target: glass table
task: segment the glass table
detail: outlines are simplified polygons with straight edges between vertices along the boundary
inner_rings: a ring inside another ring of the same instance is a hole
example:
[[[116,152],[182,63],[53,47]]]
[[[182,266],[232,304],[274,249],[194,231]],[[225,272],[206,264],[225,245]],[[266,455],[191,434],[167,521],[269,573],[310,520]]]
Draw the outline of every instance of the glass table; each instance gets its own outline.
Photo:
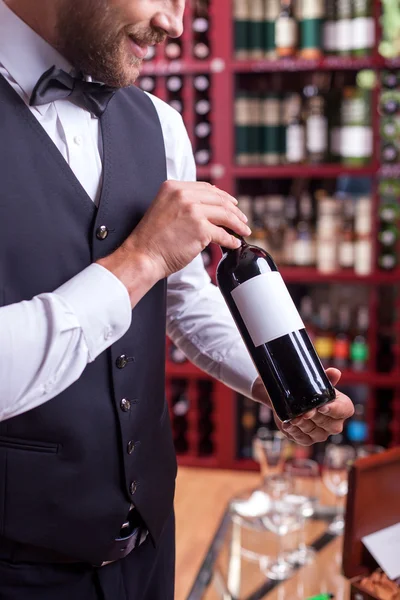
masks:
[[[219,525],[190,592],[186,600],[305,600],[312,596],[323,593],[333,593],[336,600],[349,600],[349,581],[341,575],[341,559],[342,537],[328,532],[329,524],[337,514],[333,506],[317,505],[314,516],[306,521],[306,543],[316,551],[316,560],[305,566],[295,565],[294,575],[285,581],[275,581],[267,579],[260,569],[260,555],[268,555],[271,559],[276,558],[278,544],[276,535],[266,530],[258,519],[249,520],[234,513],[229,504]],[[297,532],[285,535],[285,549],[289,551],[296,549],[297,539]]]

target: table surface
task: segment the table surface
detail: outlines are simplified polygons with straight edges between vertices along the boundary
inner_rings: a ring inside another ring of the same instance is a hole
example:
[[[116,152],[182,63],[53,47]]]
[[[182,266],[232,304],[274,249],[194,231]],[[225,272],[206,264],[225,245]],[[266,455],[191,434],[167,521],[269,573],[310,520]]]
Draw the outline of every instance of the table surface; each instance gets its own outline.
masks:
[[[231,498],[246,490],[254,488],[259,484],[260,476],[256,473],[205,469],[179,468],[176,497],[175,501],[177,532],[176,586],[175,600],[189,600],[189,595],[198,574]],[[342,538],[338,537],[332,541],[319,552],[316,559],[313,563],[298,570],[291,579],[276,586],[267,596],[268,600],[304,600],[323,591],[335,594],[335,600],[350,600],[350,583],[341,574],[341,554]],[[323,525],[319,522],[310,522],[308,533],[311,542],[323,532]],[[325,504],[334,504],[334,497],[321,485],[321,502]],[[203,596],[204,600],[216,600],[220,598],[212,585]],[[262,580],[257,568],[251,578],[253,584],[257,579],[257,586]]]

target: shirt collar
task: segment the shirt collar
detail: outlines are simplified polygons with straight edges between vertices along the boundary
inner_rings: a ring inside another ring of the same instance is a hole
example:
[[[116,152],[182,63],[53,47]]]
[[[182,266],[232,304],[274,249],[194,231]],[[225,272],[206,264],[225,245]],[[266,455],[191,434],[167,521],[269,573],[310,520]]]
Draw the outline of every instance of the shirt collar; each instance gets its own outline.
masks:
[[[72,69],[71,64],[64,58],[49,44],[16,15],[4,2],[0,0],[0,63],[7,71],[24,92],[24,100],[28,105],[33,90],[39,78],[53,65],[68,72]],[[45,114],[50,105],[49,104],[35,107],[41,114]]]

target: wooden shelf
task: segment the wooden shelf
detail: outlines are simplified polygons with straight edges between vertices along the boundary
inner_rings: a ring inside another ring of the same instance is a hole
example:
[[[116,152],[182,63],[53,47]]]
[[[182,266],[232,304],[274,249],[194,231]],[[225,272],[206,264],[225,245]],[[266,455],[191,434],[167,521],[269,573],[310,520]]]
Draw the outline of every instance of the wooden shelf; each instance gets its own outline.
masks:
[[[326,164],[316,165],[308,164],[306,165],[275,165],[240,166],[236,165],[232,167],[232,173],[237,178],[308,178],[313,177],[334,178],[345,175],[360,176],[374,176],[377,172],[377,167],[373,165],[362,167],[348,167],[338,164]]]
[[[319,59],[310,60],[294,57],[295,58],[248,60],[233,60],[230,66],[232,70],[237,73],[281,72],[294,71],[338,70],[358,70],[368,68],[372,69],[380,66],[382,62],[371,57],[361,58],[330,56],[326,56]]]
[[[191,75],[215,73],[225,69],[225,63],[222,59],[214,58],[214,59],[205,61],[193,60],[172,60],[168,61],[163,59],[157,59],[153,61],[144,62],[141,71],[141,75],[167,76],[175,74],[180,75]]]

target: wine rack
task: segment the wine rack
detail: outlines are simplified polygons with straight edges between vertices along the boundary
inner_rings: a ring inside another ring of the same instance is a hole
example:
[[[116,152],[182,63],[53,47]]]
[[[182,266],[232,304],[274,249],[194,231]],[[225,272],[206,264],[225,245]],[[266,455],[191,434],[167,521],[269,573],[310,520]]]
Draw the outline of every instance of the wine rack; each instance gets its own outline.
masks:
[[[309,265],[278,265],[284,279],[300,303],[301,297],[321,288],[363,288],[369,319],[367,335],[368,361],[364,370],[358,371],[346,364],[339,387],[350,394],[360,404],[369,442],[395,445],[400,443],[400,268],[397,264],[400,250],[397,232],[400,227],[400,217],[396,210],[390,214],[390,204],[400,205],[400,194],[393,186],[400,175],[400,162],[395,154],[388,152],[390,161],[384,162],[382,152],[384,119],[380,108],[384,89],[382,79],[388,71],[398,72],[400,82],[400,53],[387,52],[389,42],[382,31],[382,6],[380,0],[370,0],[375,43],[364,52],[344,52],[333,54],[329,50],[306,53],[302,41],[293,55],[278,58],[258,52],[238,56],[235,40],[235,12],[238,0],[194,0],[187,4],[184,19],[185,30],[180,40],[169,40],[144,64],[139,85],[175,106],[182,113],[197,159],[198,179],[211,182],[237,197],[244,194],[253,197],[260,193],[258,186],[270,183],[278,186],[278,193],[286,199],[290,194],[290,181],[306,180],[308,186],[315,180],[334,197],[333,189],[337,182],[357,178],[368,181],[371,204],[371,266],[363,275],[350,268],[338,268],[327,273]],[[323,162],[308,164],[238,164],[236,158],[235,101],[239,89],[280,81],[283,88],[292,85],[297,91],[302,82],[316,74],[331,75],[342,74],[354,89],[360,72],[369,80],[372,138],[372,153],[364,164],[344,164],[327,155]],[[233,392],[192,365],[167,342],[166,388],[172,423],[179,417],[174,429],[179,464],[183,465],[249,469],[258,467],[251,457],[249,441],[259,426],[273,427],[268,411]],[[221,255],[218,247],[210,247],[203,254],[207,270],[215,282],[215,268]],[[209,105],[204,114],[199,114],[196,104],[204,99]],[[390,136],[393,129],[389,126],[384,133]],[[251,0],[255,5],[260,6],[263,1]],[[345,439],[352,437],[345,431]]]

